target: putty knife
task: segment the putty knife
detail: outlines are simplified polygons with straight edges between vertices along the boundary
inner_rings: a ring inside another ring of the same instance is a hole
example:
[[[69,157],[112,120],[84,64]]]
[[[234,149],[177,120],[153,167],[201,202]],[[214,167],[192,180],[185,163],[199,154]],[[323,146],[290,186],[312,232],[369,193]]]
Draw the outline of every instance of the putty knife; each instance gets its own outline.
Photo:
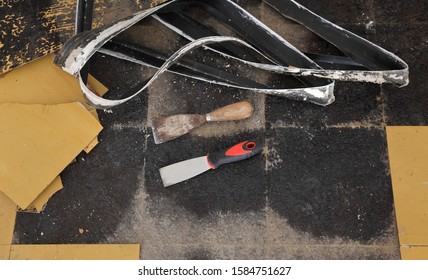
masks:
[[[183,114],[171,116],[162,116],[156,119],[152,123],[152,129],[155,143],[160,144],[177,138],[188,133],[193,129],[202,125],[207,122],[223,121],[242,120],[250,117],[254,111],[252,104],[246,101],[236,102],[218,109],[205,115],[191,114]]]
[[[243,160],[253,156],[260,152],[262,148],[260,144],[254,141],[244,141],[226,150],[216,152],[204,156],[183,161],[164,167],[159,169],[164,188],[191,178],[211,169],[217,169],[220,165]]]

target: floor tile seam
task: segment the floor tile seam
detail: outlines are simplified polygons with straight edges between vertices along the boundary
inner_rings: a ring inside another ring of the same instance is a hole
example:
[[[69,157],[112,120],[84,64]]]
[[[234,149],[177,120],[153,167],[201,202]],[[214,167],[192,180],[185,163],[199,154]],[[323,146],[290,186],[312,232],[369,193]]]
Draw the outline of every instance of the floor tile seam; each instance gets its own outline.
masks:
[[[264,213],[264,219],[267,226],[264,231],[265,236],[263,237],[268,238],[269,238],[269,230],[271,227],[269,221],[269,203],[270,205],[269,197],[270,199],[269,190],[270,192],[269,187],[270,185],[268,181],[268,171],[269,173],[268,167],[269,145],[267,131],[267,125],[266,127],[267,121],[266,119],[267,115],[267,108],[266,95],[264,95],[263,98],[264,116],[263,120],[264,142],[264,147],[262,153],[263,153],[264,167],[264,179],[263,177],[265,188],[265,206],[263,211]],[[261,12],[262,19],[265,15],[265,10],[264,8]]]
[[[174,246],[181,247],[204,247],[208,248],[211,246],[216,246],[221,245],[221,247],[236,248],[236,247],[257,248],[268,248],[291,247],[316,247],[321,248],[325,247],[336,248],[368,248],[373,249],[390,248],[394,248],[398,247],[394,244],[376,245],[358,244],[360,245],[352,244],[320,244],[304,243],[300,244],[290,243],[291,244],[283,243],[268,243],[268,242],[260,244],[250,243],[242,243],[208,242],[196,243],[175,243]],[[166,243],[163,245],[170,245],[170,243]]]
[[[352,129],[369,129],[384,130],[385,126],[382,119],[382,123],[380,124],[368,123],[370,124],[360,124],[353,122],[334,124],[336,125],[314,126],[305,125],[287,124],[278,124],[270,122],[270,129],[343,129],[347,128]]]
[[[388,124],[388,113],[387,115],[388,99],[386,94],[385,93],[384,88],[381,84],[380,89],[380,95],[382,103],[381,108],[381,119],[383,128],[385,129]]]
[[[119,131],[126,129],[135,129],[140,131],[144,131],[147,130],[147,124],[145,124],[139,121],[132,121],[128,122],[123,122],[125,123],[115,122],[110,125],[110,126],[112,130]]]

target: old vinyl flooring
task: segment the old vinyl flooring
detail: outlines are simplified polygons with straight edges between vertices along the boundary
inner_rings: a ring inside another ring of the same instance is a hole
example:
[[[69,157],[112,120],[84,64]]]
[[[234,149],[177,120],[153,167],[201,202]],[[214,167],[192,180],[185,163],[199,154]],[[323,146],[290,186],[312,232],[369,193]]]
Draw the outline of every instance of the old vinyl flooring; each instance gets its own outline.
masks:
[[[426,75],[428,46],[426,13],[428,9],[426,1],[375,0],[323,1],[301,0],[297,1],[324,17],[402,57],[410,66],[410,85],[404,88],[382,85],[336,82],[336,102],[326,107],[214,85],[168,73],[164,74],[146,91],[137,98],[110,110],[98,111],[104,129],[99,136],[99,145],[89,154],[82,153],[62,174],[64,189],[52,197],[42,214],[17,213],[13,244],[64,244],[141,243],[140,259],[399,259],[400,255],[391,184],[385,129],[387,125],[428,125],[428,104]],[[177,140],[159,145],[154,144],[150,125],[153,118],[161,114],[204,113],[239,100],[248,100],[256,106],[253,116],[246,121],[208,124]],[[202,155],[247,139],[257,139],[263,143],[264,152],[246,161],[225,166],[168,188],[163,188],[158,169],[168,164]],[[151,69],[98,54],[91,59],[90,72],[111,90],[105,97],[113,99],[128,95],[128,90],[155,72]],[[261,1],[236,1],[281,35],[304,51],[336,54],[338,50],[301,26],[283,18]],[[149,20],[131,28],[120,36],[171,52],[187,42],[153,20]],[[228,71],[244,75],[249,74],[268,84],[279,85],[297,83],[292,79],[255,73],[230,63],[208,51],[196,50],[193,57],[217,65],[228,65]],[[205,17],[206,22],[215,28],[217,23]],[[203,11],[191,11],[204,20]]]

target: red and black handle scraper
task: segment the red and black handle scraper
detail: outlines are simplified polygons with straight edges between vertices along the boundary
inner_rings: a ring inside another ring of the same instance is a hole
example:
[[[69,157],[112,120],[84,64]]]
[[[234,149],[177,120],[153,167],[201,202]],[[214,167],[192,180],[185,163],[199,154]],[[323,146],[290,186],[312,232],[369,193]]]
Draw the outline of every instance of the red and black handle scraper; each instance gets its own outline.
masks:
[[[261,152],[262,146],[257,141],[244,141],[228,149],[207,154],[208,155],[183,161],[164,167],[159,170],[161,175],[162,181],[164,186],[167,187],[191,178],[211,169],[216,169],[224,164],[240,161],[251,157]]]

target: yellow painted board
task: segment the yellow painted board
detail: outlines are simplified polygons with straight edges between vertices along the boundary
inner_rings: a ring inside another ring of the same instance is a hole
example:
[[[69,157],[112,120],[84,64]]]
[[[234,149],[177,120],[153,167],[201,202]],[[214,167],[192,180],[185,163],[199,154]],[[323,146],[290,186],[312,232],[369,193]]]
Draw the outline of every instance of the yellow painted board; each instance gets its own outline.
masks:
[[[4,194],[0,191],[0,245],[8,245],[12,243],[12,240],[15,222],[17,206]]]
[[[401,255],[401,259],[406,260],[428,260],[428,246],[402,246],[400,247]]]
[[[0,104],[5,103],[38,104],[57,104],[75,102],[79,102],[85,106],[88,111],[98,120],[97,110],[87,104],[84,98],[77,79],[51,63],[55,55],[48,55],[16,69],[0,77]],[[88,81],[88,86],[101,96],[109,90],[93,77],[89,74]],[[96,137],[84,150],[88,153],[99,143]]]
[[[61,180],[60,176],[57,176],[43,192],[32,202],[28,208],[24,210],[20,209],[19,210],[19,211],[24,212],[41,213],[39,212],[43,211],[49,199],[57,192],[63,188],[62,180]]]
[[[59,245],[11,245],[10,260],[138,260],[139,258],[140,244],[61,244]]]
[[[393,190],[400,245],[428,245],[428,127],[418,126],[392,126],[386,128]]]
[[[0,243],[0,260],[9,260],[10,255],[11,245],[1,245]]]
[[[26,209],[37,197],[59,174],[94,138],[103,129],[98,121],[79,103],[70,103],[54,105],[27,105],[11,103],[0,104],[0,164],[0,190],[18,205],[21,209]]]
[[[55,55],[48,55],[16,69],[0,77],[0,103],[42,104],[59,104],[64,103],[79,102],[85,106],[88,110],[96,116],[96,110],[87,104],[84,98],[77,79],[51,63]],[[108,89],[90,75],[88,81],[90,87],[97,91],[97,94],[103,95]]]

